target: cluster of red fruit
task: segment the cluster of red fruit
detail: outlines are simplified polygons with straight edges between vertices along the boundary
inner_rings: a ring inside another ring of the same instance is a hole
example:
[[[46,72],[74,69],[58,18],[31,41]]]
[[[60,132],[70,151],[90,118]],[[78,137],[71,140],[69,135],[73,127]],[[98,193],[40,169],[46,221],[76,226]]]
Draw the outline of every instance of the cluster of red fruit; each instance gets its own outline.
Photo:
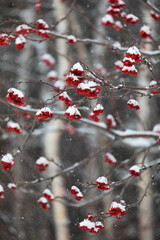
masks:
[[[78,187],[74,186],[72,186],[70,192],[70,194],[75,196],[75,200],[80,201],[84,198],[83,194],[82,193]]]
[[[122,219],[122,217],[126,214],[127,210],[126,209],[125,203],[122,199],[120,202],[121,203],[119,203],[115,201],[112,202],[110,207],[109,210],[108,209],[110,215],[115,215],[118,220]]]
[[[103,226],[102,222],[99,221],[93,222],[93,217],[92,215],[88,215],[86,219],[83,220],[83,221],[79,223],[78,227],[83,230],[86,230],[91,233],[97,234],[100,230],[104,229],[104,224]]]
[[[47,210],[50,209],[50,206],[48,202],[49,201],[51,202],[55,200],[55,198],[50,190],[46,188],[42,193],[43,196],[39,198],[37,202],[43,210]]]
[[[103,114],[104,109],[102,105],[101,104],[97,104],[95,108],[93,110],[89,115],[88,117],[92,120],[98,122],[99,120],[99,116],[102,112]]]
[[[121,71],[123,73],[125,73],[135,75],[138,73],[137,69],[135,68],[135,64],[136,64],[142,60],[141,58],[141,54],[136,46],[131,46],[133,47],[130,47],[127,51],[125,55],[125,57],[122,61],[123,65],[123,67]]]
[[[105,190],[106,191],[110,190],[110,187],[108,181],[106,177],[102,176],[103,177],[99,177],[96,181],[96,182],[98,189],[104,191]]]

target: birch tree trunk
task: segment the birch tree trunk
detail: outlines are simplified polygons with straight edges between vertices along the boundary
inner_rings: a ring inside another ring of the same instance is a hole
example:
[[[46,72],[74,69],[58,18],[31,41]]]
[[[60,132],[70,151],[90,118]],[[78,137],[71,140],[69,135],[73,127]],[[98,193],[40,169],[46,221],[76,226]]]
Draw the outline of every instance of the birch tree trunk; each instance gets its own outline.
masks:
[[[140,204],[139,209],[139,239],[142,240],[149,240],[153,239],[152,224],[152,196],[148,194],[147,195],[143,200],[142,204]],[[141,108],[138,113],[139,117],[144,124],[144,126],[140,125],[138,126],[138,130],[147,130],[149,126],[148,125],[150,117],[149,104],[150,106],[149,98],[144,97],[140,97],[138,100]],[[149,83],[152,79],[151,80],[150,74],[148,70],[146,70],[147,66],[141,65],[141,68],[138,80],[139,84],[139,85],[144,86],[144,87],[149,85]],[[139,198],[140,198],[145,190],[146,186],[149,181],[150,177],[151,174],[149,170],[145,172],[144,172],[142,176],[142,181],[139,181],[139,185],[140,191]],[[154,29],[154,25],[152,20],[148,15],[148,11],[144,10],[143,9],[144,22],[149,25],[152,29]],[[147,51],[151,50],[151,46],[150,45],[146,45]],[[137,159],[138,163],[142,161],[143,157],[142,156]],[[147,161],[147,158],[144,160]]]
[[[55,132],[47,133],[45,137],[45,147],[46,157],[50,159],[54,159],[58,164],[61,164],[60,153],[60,146],[61,130],[63,127],[63,121],[61,120],[53,120],[50,124],[52,129],[52,126],[54,126]],[[55,201],[52,205],[53,213],[53,217],[55,226],[56,236],[56,240],[67,240],[70,238],[68,224],[67,210],[66,206],[59,203]],[[52,182],[51,189],[55,196],[64,196],[66,191],[63,177],[58,177]],[[55,7],[55,20],[59,20],[66,15],[66,9],[65,4],[60,2],[59,0],[54,0],[53,3]],[[57,58],[58,74],[60,79],[64,78],[63,77],[64,72],[69,68],[67,60],[62,56],[58,55]],[[56,42],[56,48],[62,53],[66,55],[67,55],[67,45],[63,39],[58,39]],[[64,21],[63,21],[58,25],[57,30],[61,33],[62,33],[66,32],[67,28],[67,20],[66,20]],[[59,169],[55,166],[57,165],[52,164],[49,169],[49,173],[52,174],[58,172]]]

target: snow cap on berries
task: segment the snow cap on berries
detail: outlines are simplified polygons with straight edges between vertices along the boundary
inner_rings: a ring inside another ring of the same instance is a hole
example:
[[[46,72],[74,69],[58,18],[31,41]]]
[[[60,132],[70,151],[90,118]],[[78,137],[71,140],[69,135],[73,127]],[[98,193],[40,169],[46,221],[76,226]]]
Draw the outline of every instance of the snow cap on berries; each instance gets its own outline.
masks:
[[[16,34],[27,34],[31,32],[32,30],[32,28],[26,24],[22,24],[18,26],[15,31]]]
[[[42,57],[41,59],[44,64],[49,67],[54,66],[56,62],[54,58],[53,56],[52,58],[52,55],[48,53],[45,53]]]
[[[59,97],[59,100],[64,101],[67,106],[70,106],[71,105],[71,101],[72,101],[70,97],[68,96],[67,92],[63,92],[59,95],[58,99]]]
[[[36,166],[40,172],[45,171],[49,164],[48,160],[44,157],[42,156],[38,158],[35,163]]]
[[[112,116],[114,115],[108,114],[106,118],[106,124],[108,128],[115,128],[117,125],[114,117]]]
[[[42,19],[38,19],[36,22],[36,25],[38,29],[48,30],[49,28],[48,24]]]
[[[68,43],[71,44],[76,44],[77,42],[77,40],[75,36],[74,35],[70,35],[68,36],[67,37]]]
[[[24,48],[26,43],[26,40],[24,36],[23,35],[19,35],[15,40],[15,45],[18,50],[20,50]]]
[[[105,154],[105,162],[109,164],[116,165],[117,163],[117,159],[112,155],[114,154],[112,154],[108,152],[108,153]]]
[[[77,76],[79,76],[83,74],[84,74],[84,69],[83,68],[79,62],[75,63],[77,64],[74,64],[70,71],[71,73]]]
[[[112,26],[114,23],[113,17],[109,14],[107,14],[103,16],[101,20],[101,25],[106,26]]]
[[[134,75],[136,75],[138,72],[134,65],[130,66],[123,66],[123,67],[121,71],[123,73]]]
[[[9,101],[10,101],[16,105],[20,106],[24,105],[24,97],[23,93],[19,90],[14,88],[9,88],[11,89],[8,89],[6,98],[8,102]]]
[[[135,24],[139,22],[140,20],[138,17],[132,14],[128,14],[127,16],[126,14],[125,22],[131,24]]]
[[[139,166],[135,165],[133,166],[129,169],[130,176],[131,175],[132,175],[136,177],[140,176],[140,172],[141,168]]]
[[[144,25],[140,28],[140,32],[138,33],[140,33],[140,37],[143,39],[149,38],[151,35],[151,28],[149,26],[145,25]]]
[[[68,119],[72,119],[77,120],[81,119],[81,115],[79,111],[76,106],[69,106],[67,110],[65,111],[64,115],[66,115]]]
[[[35,114],[35,116],[38,120],[39,121],[43,120],[44,119],[49,119],[53,117],[53,114],[49,107],[45,107],[41,109]]]
[[[93,113],[96,115],[100,115],[102,112],[103,114],[104,108],[101,104],[97,104],[95,108],[94,106]]]
[[[5,199],[4,194],[4,190],[2,185],[0,183],[0,200],[4,200]]]
[[[109,190],[110,189],[108,181],[106,177],[102,176],[103,177],[99,177],[96,181],[97,186],[99,190]]]
[[[11,169],[14,165],[14,160],[13,156],[9,153],[8,153],[2,157],[1,162],[2,166],[4,170],[11,170]]]
[[[8,183],[8,185],[7,185],[9,189],[13,189],[11,190],[16,191],[17,186],[15,185],[17,184],[12,183]]]
[[[130,99],[127,103],[128,106],[130,106],[130,109],[134,109],[139,110],[140,108],[138,101],[134,100],[135,99]]]
[[[57,81],[58,79],[58,75],[56,71],[54,70],[52,70],[47,74],[46,79],[49,81]]]
[[[47,199],[44,197],[40,197],[37,202],[43,210],[47,210],[50,209],[50,206]]]
[[[49,190],[51,189],[46,188],[42,193],[43,196],[49,201],[53,201],[55,199],[51,191]]]
[[[22,132],[22,131],[18,123],[16,123],[10,120],[10,121],[7,122],[7,130],[9,131],[13,131],[18,134],[21,134]]]

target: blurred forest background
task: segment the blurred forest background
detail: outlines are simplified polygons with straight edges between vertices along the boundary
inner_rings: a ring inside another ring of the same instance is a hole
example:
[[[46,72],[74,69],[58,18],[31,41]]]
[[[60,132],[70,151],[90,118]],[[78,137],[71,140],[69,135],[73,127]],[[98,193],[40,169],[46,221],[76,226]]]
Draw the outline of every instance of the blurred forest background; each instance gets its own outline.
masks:
[[[121,221],[115,220],[112,216],[104,221],[105,229],[96,235],[89,233],[78,228],[78,223],[84,219],[88,213],[94,213],[107,212],[113,199],[119,194],[122,186],[115,188],[110,194],[95,200],[95,196],[101,194],[97,190],[84,187],[79,185],[84,195],[87,194],[88,203],[78,202],[66,200],[70,197],[70,189],[72,185],[94,181],[100,176],[112,170],[104,161],[105,152],[111,152],[119,162],[129,158],[137,151],[150,145],[153,139],[129,139],[117,141],[109,148],[110,138],[97,128],[69,120],[63,117],[55,116],[54,120],[43,123],[37,123],[31,135],[25,145],[22,153],[15,157],[16,163],[11,173],[1,170],[0,181],[4,185],[12,180],[20,186],[15,193],[5,187],[5,200],[0,202],[0,239],[18,240],[49,240],[53,239],[60,240],[85,240],[89,239],[124,240],[160,240],[160,197],[159,193],[160,185],[159,177],[154,181],[141,205],[131,209]],[[45,81],[46,75],[52,68],[45,67],[40,58],[46,53],[50,53],[57,60],[53,69],[57,71],[60,80],[65,81],[64,74],[68,73],[71,66],[79,60],[98,73],[98,67],[102,64],[100,74],[107,77],[111,83],[118,84],[125,81],[133,86],[148,86],[153,77],[144,64],[139,65],[139,74],[135,76],[129,76],[116,71],[114,61],[123,59],[124,53],[99,45],[80,43],[70,46],[65,39],[54,38],[46,39],[29,36],[25,48],[21,51],[17,50],[12,42],[9,46],[0,46],[0,98],[4,99],[9,88],[14,86],[23,91],[29,104],[35,108],[41,108],[46,100],[54,95],[51,88],[35,81]],[[126,12],[134,14],[140,18],[140,23],[135,26],[129,25],[128,31],[116,32],[115,29],[101,26],[100,22],[105,13],[105,9],[110,4],[105,0],[77,0],[72,11],[65,20],[56,25],[59,20],[67,14],[73,1],[47,0],[42,0],[42,7],[38,13],[34,11],[35,1],[31,0],[0,0],[0,32],[6,33],[24,22],[31,24],[40,18],[44,19],[52,29],[66,35],[72,34],[78,38],[105,39],[109,42],[113,40],[125,47],[129,47],[136,44],[145,50],[157,49],[158,42],[150,40],[144,41],[139,39],[139,29],[143,22],[147,24],[152,28],[154,38],[160,40],[160,21],[156,22],[149,16],[149,10],[142,0],[126,0]],[[107,97],[100,100],[105,109],[100,121],[105,122],[106,114],[113,114],[118,120],[118,129],[123,130],[127,128],[134,130],[152,130],[154,125],[159,123],[160,111],[159,95],[152,98],[138,98],[143,109],[139,111],[129,111],[126,104],[128,96],[120,99],[117,92],[117,98]],[[24,118],[21,113],[17,114],[16,109],[1,102],[0,107],[0,150],[2,155],[8,152],[15,154],[22,144],[26,136],[32,127],[34,116],[29,119]],[[35,167],[35,161],[41,156],[54,160],[65,168],[90,156],[96,153],[92,160],[73,171],[56,178],[51,182],[23,185],[23,181],[30,181],[38,178],[52,176],[61,170],[52,162],[46,172],[40,174]],[[152,169],[145,172],[139,181],[135,181],[127,188],[124,198],[127,203],[133,203],[137,201],[143,192],[150,176],[152,173]],[[59,197],[54,201],[50,210],[46,211],[42,210],[36,202],[46,187],[52,189],[54,195]],[[134,164],[145,156],[148,162],[159,157],[160,147],[155,147],[134,158]],[[12,119],[20,124],[23,130],[21,136],[5,131],[7,119]],[[127,167],[116,170],[110,177],[110,181],[117,181],[127,174]],[[154,73],[159,79],[160,69],[160,60],[159,56],[154,57],[150,56],[149,60],[154,64]],[[51,108],[55,110],[66,110],[65,106],[58,101],[53,101]],[[90,108],[96,106],[96,99],[84,105]],[[33,81],[32,84],[15,84],[19,82]],[[158,0],[150,1],[160,8]],[[88,113],[84,110],[83,114],[86,118]],[[73,93],[74,98],[77,93]]]

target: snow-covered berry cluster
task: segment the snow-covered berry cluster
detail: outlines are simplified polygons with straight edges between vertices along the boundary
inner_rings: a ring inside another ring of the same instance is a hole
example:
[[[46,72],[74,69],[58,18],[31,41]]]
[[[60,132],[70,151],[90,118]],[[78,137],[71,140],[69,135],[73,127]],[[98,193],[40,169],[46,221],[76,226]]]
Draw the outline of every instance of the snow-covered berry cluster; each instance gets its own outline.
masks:
[[[36,160],[35,165],[38,169],[38,171],[43,172],[41,171],[45,171],[49,164],[48,160],[44,157],[42,156],[40,157]]]
[[[105,190],[106,191],[110,190],[110,188],[107,178],[103,176],[99,177],[96,181],[96,182],[98,189],[104,191]]]
[[[135,69],[135,64],[136,64],[142,60],[141,58],[141,54],[136,46],[133,46],[129,48],[126,53],[125,57],[122,61],[123,65],[123,67],[121,71],[123,73],[127,73],[132,75],[136,75],[138,72],[136,68]]]
[[[70,194],[75,196],[75,200],[80,201],[84,198],[83,194],[82,193],[78,187],[74,186],[72,186],[70,192]]]
[[[2,166],[4,170],[11,170],[11,169],[14,165],[14,160],[13,156],[9,153],[8,153],[2,157],[1,162]]]
[[[122,219],[122,218],[126,213],[127,212],[125,204],[123,200],[122,199],[120,203],[119,203],[115,201],[112,202],[110,207],[109,210],[108,209],[110,215],[115,215],[118,220]]]
[[[7,100],[8,101],[9,101],[15,104],[16,105],[20,106],[24,105],[24,97],[23,93],[19,90],[15,88],[12,88],[8,89],[6,98]]]
[[[114,155],[109,152],[105,154],[105,162],[109,164],[116,165],[117,163],[117,159],[113,156]]]
[[[97,234],[100,230],[104,229],[104,224],[103,226],[102,222],[99,221],[93,222],[92,217],[90,217],[90,214],[88,218],[83,220],[83,221],[79,223],[78,227],[83,230],[86,230],[91,233]]]

